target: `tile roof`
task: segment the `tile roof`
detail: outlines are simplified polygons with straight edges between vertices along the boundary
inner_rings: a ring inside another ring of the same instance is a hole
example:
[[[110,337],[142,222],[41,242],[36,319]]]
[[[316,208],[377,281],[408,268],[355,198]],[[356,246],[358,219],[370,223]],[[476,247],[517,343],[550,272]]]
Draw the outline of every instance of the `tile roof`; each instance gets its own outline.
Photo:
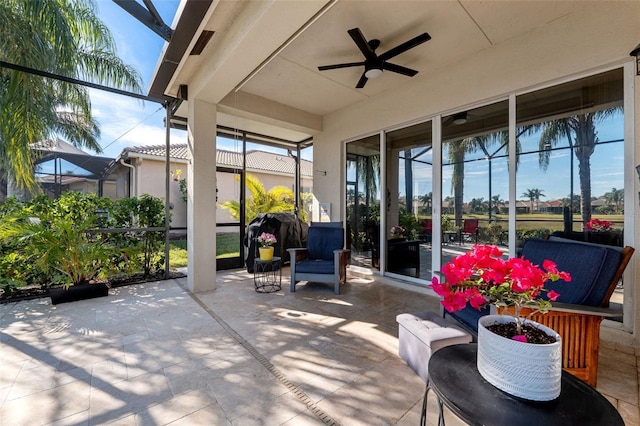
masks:
[[[252,150],[247,152],[247,162],[246,166],[248,170],[272,172],[294,175],[295,165],[293,158],[275,153],[257,150]],[[216,160],[218,165],[227,167],[242,168],[242,154],[237,152],[222,150],[217,150]],[[125,152],[135,153],[153,156],[164,157],[166,150],[165,145],[150,145],[148,146],[142,146],[125,148]],[[170,144],[170,157],[174,159],[189,159],[189,152],[187,148],[187,144]],[[307,177],[313,176],[313,163],[303,159],[301,162],[301,175]]]

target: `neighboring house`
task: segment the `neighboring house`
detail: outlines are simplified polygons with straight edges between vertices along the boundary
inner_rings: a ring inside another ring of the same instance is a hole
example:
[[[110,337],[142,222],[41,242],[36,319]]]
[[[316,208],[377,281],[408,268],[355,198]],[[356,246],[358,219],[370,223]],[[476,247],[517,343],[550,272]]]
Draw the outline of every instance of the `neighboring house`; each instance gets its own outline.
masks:
[[[165,161],[166,149],[165,145],[150,145],[126,148],[111,164],[110,172],[116,176],[117,197],[138,196],[145,193],[165,199]],[[247,152],[246,171],[260,180],[267,191],[275,186],[280,185],[294,189],[295,163],[291,157],[265,151],[253,150]],[[229,200],[238,200],[240,188],[238,176],[242,169],[242,154],[230,151],[217,150],[215,164],[212,158],[212,166],[217,165],[217,180],[218,198],[217,219],[218,223],[236,222],[230,215],[228,211],[219,207],[222,202]],[[179,181],[187,178],[187,167],[189,163],[189,152],[186,144],[172,144],[170,150],[170,169],[172,176],[170,180],[170,201],[172,208],[172,227],[183,228],[187,226],[186,204],[181,191]],[[306,192],[310,192],[312,187],[312,163],[306,160],[301,160],[301,186]]]
[[[540,212],[548,213],[561,214],[563,213],[564,204],[562,200],[552,200],[550,201],[540,202],[538,208]]]
[[[31,148],[38,156],[36,163],[36,177],[44,193],[50,198],[56,198],[62,193],[68,191],[75,191],[83,193],[93,193],[112,199],[116,198],[116,177],[108,173],[108,166],[113,160],[112,158],[96,156],[88,153],[59,138],[52,138],[32,144]],[[21,199],[30,199],[32,195],[7,183],[6,196],[14,195]],[[3,197],[0,202],[5,202]]]

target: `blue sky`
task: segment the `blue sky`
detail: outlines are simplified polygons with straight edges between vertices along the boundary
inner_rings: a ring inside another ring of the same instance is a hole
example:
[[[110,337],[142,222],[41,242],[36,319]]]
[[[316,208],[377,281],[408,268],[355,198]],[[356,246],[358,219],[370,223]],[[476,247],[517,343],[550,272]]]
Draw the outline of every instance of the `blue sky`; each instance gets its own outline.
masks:
[[[100,124],[101,132],[100,143],[104,151],[101,155],[115,158],[125,147],[165,143],[165,133],[163,121],[165,113],[161,105],[150,102],[144,102],[123,96],[92,89],[91,94],[93,114]],[[124,62],[136,68],[142,77],[144,94],[147,93],[159,56],[165,41],[130,15],[111,0],[97,0],[97,15],[109,28],[116,42],[118,54]],[[180,0],[154,0],[154,4],[165,22],[171,27]],[[186,132],[173,130],[172,135],[172,142],[186,142]]]

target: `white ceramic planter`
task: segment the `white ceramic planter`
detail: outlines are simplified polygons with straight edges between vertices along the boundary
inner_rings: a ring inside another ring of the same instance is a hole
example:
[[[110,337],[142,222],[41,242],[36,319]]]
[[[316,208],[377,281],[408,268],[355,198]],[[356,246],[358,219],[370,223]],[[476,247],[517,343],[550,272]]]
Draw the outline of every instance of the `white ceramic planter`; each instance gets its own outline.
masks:
[[[562,346],[560,336],[553,330],[547,327],[529,320],[524,322],[532,324],[549,334],[556,337],[556,342],[552,344],[529,344],[505,338],[489,331],[486,327],[496,324],[516,321],[513,317],[500,315],[488,315],[480,318],[478,326],[478,351],[477,366],[482,377],[497,388],[514,396],[535,401],[549,401],[555,399],[560,395],[562,367]]]

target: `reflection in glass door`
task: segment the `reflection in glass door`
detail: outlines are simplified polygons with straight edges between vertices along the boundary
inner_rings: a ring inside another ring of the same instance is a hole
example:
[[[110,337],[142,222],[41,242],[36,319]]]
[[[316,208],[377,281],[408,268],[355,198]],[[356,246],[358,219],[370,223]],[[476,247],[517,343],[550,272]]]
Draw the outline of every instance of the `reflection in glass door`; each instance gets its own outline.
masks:
[[[388,193],[386,229],[384,239],[387,256],[386,272],[428,280],[432,277],[432,218],[433,206],[432,202],[433,182],[432,121],[422,123],[386,133],[386,185]]]
[[[346,192],[347,223],[348,241],[351,241],[351,264],[358,266],[372,268],[379,268],[380,250],[380,238],[379,234],[380,220],[380,163],[379,136],[377,135],[355,141],[347,144],[346,179],[347,179]]]

